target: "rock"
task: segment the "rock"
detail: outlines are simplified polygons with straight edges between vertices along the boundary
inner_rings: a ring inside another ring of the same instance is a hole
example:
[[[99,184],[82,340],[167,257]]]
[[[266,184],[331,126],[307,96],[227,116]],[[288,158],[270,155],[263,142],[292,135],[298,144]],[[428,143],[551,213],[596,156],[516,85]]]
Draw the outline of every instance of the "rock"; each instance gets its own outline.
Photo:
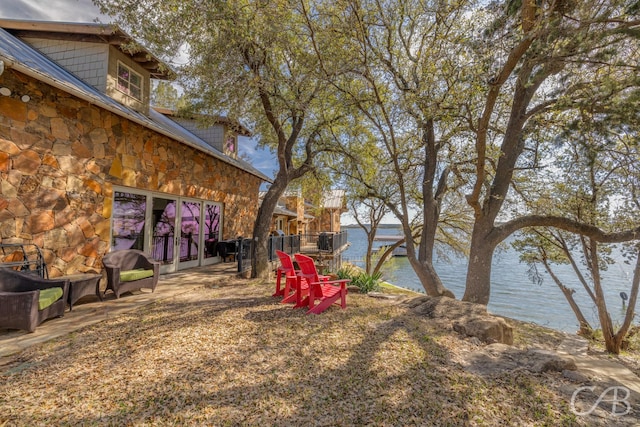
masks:
[[[465,370],[481,375],[488,376],[509,372],[520,369],[524,369],[534,373],[542,373],[550,371],[563,372],[564,376],[576,382],[584,383],[589,381],[586,377],[576,372],[576,364],[570,356],[562,355],[552,351],[538,349],[522,350],[504,344],[496,343],[486,346],[478,351],[470,353],[462,364]]]
[[[563,372],[562,370],[563,377],[564,377],[576,383],[584,384],[589,382],[589,378],[585,375],[577,371],[573,370],[564,370]]]
[[[483,342],[491,344],[494,343],[500,343],[509,345],[513,345],[513,332],[511,327],[503,319],[487,315],[482,317],[463,318],[453,323],[453,329],[458,333],[469,336],[476,337]]]
[[[571,371],[575,371],[577,367],[573,358],[552,351],[540,349],[531,349],[526,352],[526,356],[528,360],[528,368],[530,371],[540,373],[552,371],[556,372]]]
[[[469,337],[468,342],[473,345],[479,346],[483,344],[482,343],[477,337]]]
[[[379,292],[368,292],[367,296],[378,299],[395,300],[397,300],[403,298],[403,297],[399,295],[387,294]]]
[[[406,303],[413,311],[419,314],[425,315],[431,318],[441,318],[456,319],[465,316],[477,315],[482,316],[487,315],[486,306],[457,300],[447,297],[433,297],[425,296],[412,299]]]
[[[490,376],[501,374],[501,373],[513,371],[522,367],[517,356],[517,350],[500,352],[502,351],[487,351],[486,348],[469,354],[462,363],[465,370],[479,375]],[[508,348],[512,347],[504,346]]]
[[[485,343],[499,343],[513,345],[513,332],[511,327],[504,319],[492,315],[486,311],[486,306],[457,300],[446,297],[433,297],[425,296],[411,299],[404,304],[417,313],[435,319],[445,319],[450,326],[458,333],[476,338]]]

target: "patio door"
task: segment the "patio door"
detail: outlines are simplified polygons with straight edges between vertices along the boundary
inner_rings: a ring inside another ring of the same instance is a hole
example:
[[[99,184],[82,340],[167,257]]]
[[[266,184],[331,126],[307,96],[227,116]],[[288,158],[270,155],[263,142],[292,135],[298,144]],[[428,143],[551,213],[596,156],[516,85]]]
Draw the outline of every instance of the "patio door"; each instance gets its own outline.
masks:
[[[203,239],[204,243],[202,264],[206,265],[220,262],[220,256],[218,255],[217,244],[220,240],[221,235],[222,213],[222,206],[220,203],[206,202],[204,205],[204,210],[203,214],[204,220]]]
[[[176,228],[178,200],[160,197],[152,197],[152,220],[153,230],[151,243],[152,255],[155,260],[161,263],[160,272],[163,274],[176,271],[176,258],[175,254],[178,253],[176,249]]]
[[[196,266],[212,264],[220,261],[217,251],[217,244],[220,238],[222,214],[222,206],[218,203],[179,199],[168,199],[160,197],[153,197],[152,219],[153,223],[152,250],[154,259],[161,262],[161,273],[167,273]]]
[[[178,269],[190,268],[200,265],[200,261],[202,249],[202,235],[201,218],[202,202],[200,201],[182,199],[180,202],[179,219],[179,260]]]
[[[126,249],[138,249],[147,253],[161,263],[160,273],[164,274],[183,269],[220,262],[222,258],[218,254],[217,245],[222,235],[223,204],[202,200],[181,198],[167,194],[152,193],[118,187],[114,192],[112,223],[111,250]]]

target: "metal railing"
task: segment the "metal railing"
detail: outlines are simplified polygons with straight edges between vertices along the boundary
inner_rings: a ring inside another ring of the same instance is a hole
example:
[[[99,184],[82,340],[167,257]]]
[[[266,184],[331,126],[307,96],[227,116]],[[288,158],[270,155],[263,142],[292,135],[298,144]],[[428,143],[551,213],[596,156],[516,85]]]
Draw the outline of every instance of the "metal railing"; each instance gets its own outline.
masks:
[[[270,236],[268,244],[268,260],[273,261],[277,259],[276,250],[279,250],[291,255],[297,252],[300,252],[301,244],[301,235],[286,235],[284,236]]]
[[[330,255],[337,252],[348,244],[347,235],[346,230],[339,233],[314,233],[290,235],[278,236],[270,236],[268,243],[268,261],[272,262],[277,260],[276,250],[282,251],[290,255],[297,253],[318,254]],[[252,239],[239,239],[235,246],[238,248],[242,247],[242,250],[237,250],[238,272],[243,272],[248,271],[251,267],[251,258],[254,242]]]
[[[236,256],[238,263],[238,272],[243,273],[247,271],[251,268],[253,247],[254,243],[253,239],[245,239],[239,238],[236,244]]]
[[[269,251],[268,256],[269,261],[273,261],[277,259],[275,250],[280,250],[290,255],[298,252],[303,253],[333,253],[347,245],[347,232],[343,231],[339,233],[312,233],[282,236],[270,236],[268,245]]]
[[[2,243],[0,246],[0,266],[24,272],[35,274],[42,278],[48,279],[48,272],[45,260],[41,250],[37,245],[29,243],[20,244]]]

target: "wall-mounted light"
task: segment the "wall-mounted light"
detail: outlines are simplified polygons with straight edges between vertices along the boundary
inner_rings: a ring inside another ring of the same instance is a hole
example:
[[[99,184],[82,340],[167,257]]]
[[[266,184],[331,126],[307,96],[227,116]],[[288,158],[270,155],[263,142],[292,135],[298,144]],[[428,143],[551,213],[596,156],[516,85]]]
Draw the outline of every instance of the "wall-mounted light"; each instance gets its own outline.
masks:
[[[12,91],[9,88],[5,87],[0,87],[0,95],[8,97],[12,95]],[[27,103],[31,100],[30,96],[25,94],[20,97],[21,101],[25,103]],[[20,95],[15,95],[18,96]]]

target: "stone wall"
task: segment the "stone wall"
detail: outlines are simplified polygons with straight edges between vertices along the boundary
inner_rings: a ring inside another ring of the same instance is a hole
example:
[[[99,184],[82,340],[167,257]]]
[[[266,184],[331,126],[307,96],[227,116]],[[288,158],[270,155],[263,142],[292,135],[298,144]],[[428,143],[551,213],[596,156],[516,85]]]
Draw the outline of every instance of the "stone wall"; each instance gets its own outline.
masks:
[[[12,96],[0,96],[0,237],[3,243],[33,243],[42,247],[51,277],[94,269],[101,270],[101,258],[109,249],[113,189],[115,185],[224,203],[224,239],[250,235],[257,213],[260,179],[203,153],[43,83],[10,69],[0,75],[0,86],[10,88]],[[22,95],[29,95],[31,99],[26,103],[21,100]]]
[[[316,217],[315,221],[319,230],[322,231],[328,231],[337,232],[341,231],[341,212],[337,210],[329,209],[322,209],[316,212]]]

